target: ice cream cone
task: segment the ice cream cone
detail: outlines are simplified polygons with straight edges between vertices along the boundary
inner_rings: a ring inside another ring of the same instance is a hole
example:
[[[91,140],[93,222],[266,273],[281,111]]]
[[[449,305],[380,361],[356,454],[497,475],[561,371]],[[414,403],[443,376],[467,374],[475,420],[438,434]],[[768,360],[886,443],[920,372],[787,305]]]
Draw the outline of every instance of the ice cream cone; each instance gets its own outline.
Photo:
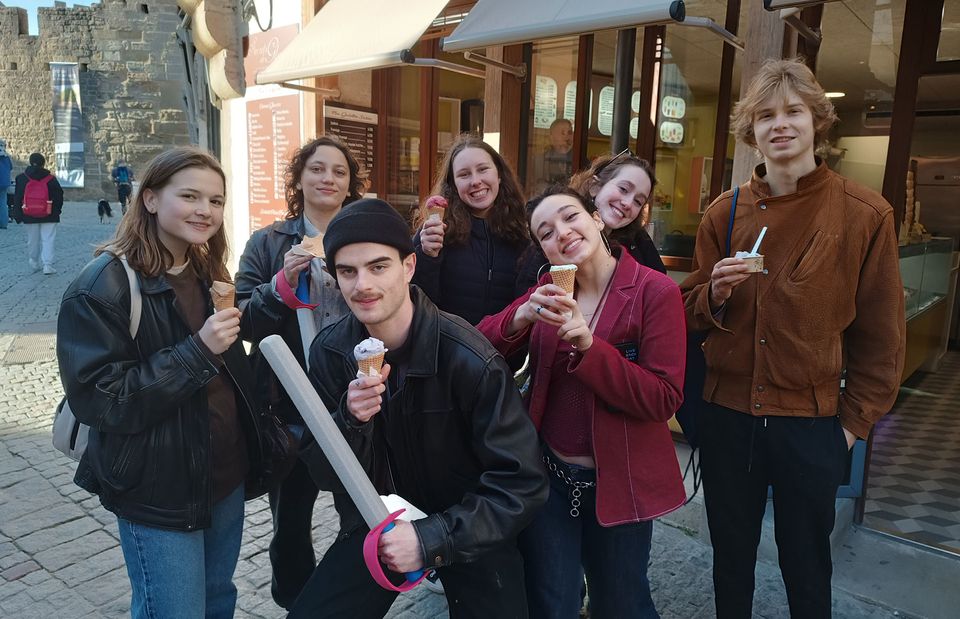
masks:
[[[384,353],[379,353],[363,359],[357,359],[359,371],[369,376],[379,376],[384,359]]]
[[[224,309],[235,307],[235,286],[228,282],[214,281],[210,290],[213,303],[216,311],[220,311]]]
[[[442,196],[436,195],[428,198],[425,204],[426,219],[430,219],[435,217],[441,221],[445,219],[446,208],[448,205],[447,201]]]
[[[550,272],[553,283],[562,288],[569,294],[573,294],[574,290],[575,278],[577,267],[574,265],[562,265],[551,267]]]
[[[299,247],[316,257],[323,258],[325,257],[323,246],[323,233],[313,237],[305,236]]]

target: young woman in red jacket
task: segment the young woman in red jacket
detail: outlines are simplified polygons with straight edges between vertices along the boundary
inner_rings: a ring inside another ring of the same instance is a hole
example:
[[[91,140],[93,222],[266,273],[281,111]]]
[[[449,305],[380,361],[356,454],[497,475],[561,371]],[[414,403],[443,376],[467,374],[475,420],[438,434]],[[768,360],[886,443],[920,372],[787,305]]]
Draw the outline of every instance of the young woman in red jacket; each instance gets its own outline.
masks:
[[[646,573],[652,534],[652,520],[682,505],[684,497],[681,475],[667,423],[681,402],[685,355],[685,325],[679,288],[666,276],[641,265],[618,245],[611,249],[602,234],[603,223],[592,202],[569,188],[552,188],[526,205],[530,231],[552,265],[576,264],[575,294],[568,295],[545,275],[538,284],[498,314],[488,317],[477,326],[505,356],[529,343],[532,378],[528,410],[541,437],[544,461],[551,474],[551,493],[546,506],[520,538],[531,617],[577,617],[582,579],[586,573],[592,617],[657,617]]]

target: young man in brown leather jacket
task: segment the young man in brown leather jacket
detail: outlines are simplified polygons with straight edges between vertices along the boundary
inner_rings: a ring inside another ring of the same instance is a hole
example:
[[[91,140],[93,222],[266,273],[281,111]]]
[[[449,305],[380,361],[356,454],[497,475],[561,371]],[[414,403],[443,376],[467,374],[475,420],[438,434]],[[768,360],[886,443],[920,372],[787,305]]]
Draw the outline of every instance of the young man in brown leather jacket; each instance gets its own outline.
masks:
[[[689,330],[709,330],[704,349],[707,365],[704,399],[708,404],[700,417],[705,500],[714,553],[714,578],[717,614],[720,619],[751,617],[756,555],[769,486],[773,487],[776,541],[792,617],[830,617],[832,564],[829,538],[835,522],[835,494],[845,475],[849,451],[857,437],[866,439],[874,423],[892,407],[903,367],[905,323],[893,209],[880,195],[831,171],[814,153],[837,118],[832,105],[806,65],[792,60],[773,60],[762,67],[733,111],[732,122],[737,139],[758,149],[764,161],[740,190],[733,223],[731,252],[749,249],[766,226],[762,271],[752,273],[746,260],[724,255],[733,192],[722,194],[707,211],[698,231],[693,272],[682,285]]]

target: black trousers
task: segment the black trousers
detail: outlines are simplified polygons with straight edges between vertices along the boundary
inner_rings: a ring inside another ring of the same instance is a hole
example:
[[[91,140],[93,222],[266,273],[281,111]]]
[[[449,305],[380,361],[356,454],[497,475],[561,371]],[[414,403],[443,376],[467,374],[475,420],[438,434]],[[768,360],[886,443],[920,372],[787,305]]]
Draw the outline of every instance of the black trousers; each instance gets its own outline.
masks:
[[[848,448],[838,417],[805,418],[755,417],[707,402],[700,416],[703,484],[711,540],[714,552],[713,574],[717,619],[750,619],[752,612],[755,564],[769,485],[773,488],[775,531],[780,566],[792,618],[829,618],[831,614],[831,586],[832,566],[830,538],[835,519],[835,495],[846,471]]]
[[[306,466],[299,458],[294,467],[278,488],[269,493],[269,502],[273,519],[274,534],[269,547],[269,554],[272,570],[271,594],[274,600],[281,607],[289,609],[312,574],[316,564],[312,535],[312,514],[319,490],[310,476]]]
[[[341,534],[321,560],[288,617],[292,619],[381,619],[388,611],[398,594],[381,588],[369,574],[362,557],[362,544],[368,530],[364,528],[348,534]],[[439,568],[437,572],[444,588],[451,619],[526,619],[528,615],[524,586],[523,563],[515,543],[510,542],[484,554],[476,561]]]

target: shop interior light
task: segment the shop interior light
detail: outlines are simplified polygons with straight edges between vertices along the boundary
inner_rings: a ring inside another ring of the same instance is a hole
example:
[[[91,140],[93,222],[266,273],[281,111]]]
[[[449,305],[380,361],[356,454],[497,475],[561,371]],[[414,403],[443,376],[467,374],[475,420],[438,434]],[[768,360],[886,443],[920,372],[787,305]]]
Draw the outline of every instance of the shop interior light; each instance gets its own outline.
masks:
[[[829,91],[831,92],[826,92],[825,95],[828,98],[840,98],[845,97],[846,93],[845,92],[835,91]]]

